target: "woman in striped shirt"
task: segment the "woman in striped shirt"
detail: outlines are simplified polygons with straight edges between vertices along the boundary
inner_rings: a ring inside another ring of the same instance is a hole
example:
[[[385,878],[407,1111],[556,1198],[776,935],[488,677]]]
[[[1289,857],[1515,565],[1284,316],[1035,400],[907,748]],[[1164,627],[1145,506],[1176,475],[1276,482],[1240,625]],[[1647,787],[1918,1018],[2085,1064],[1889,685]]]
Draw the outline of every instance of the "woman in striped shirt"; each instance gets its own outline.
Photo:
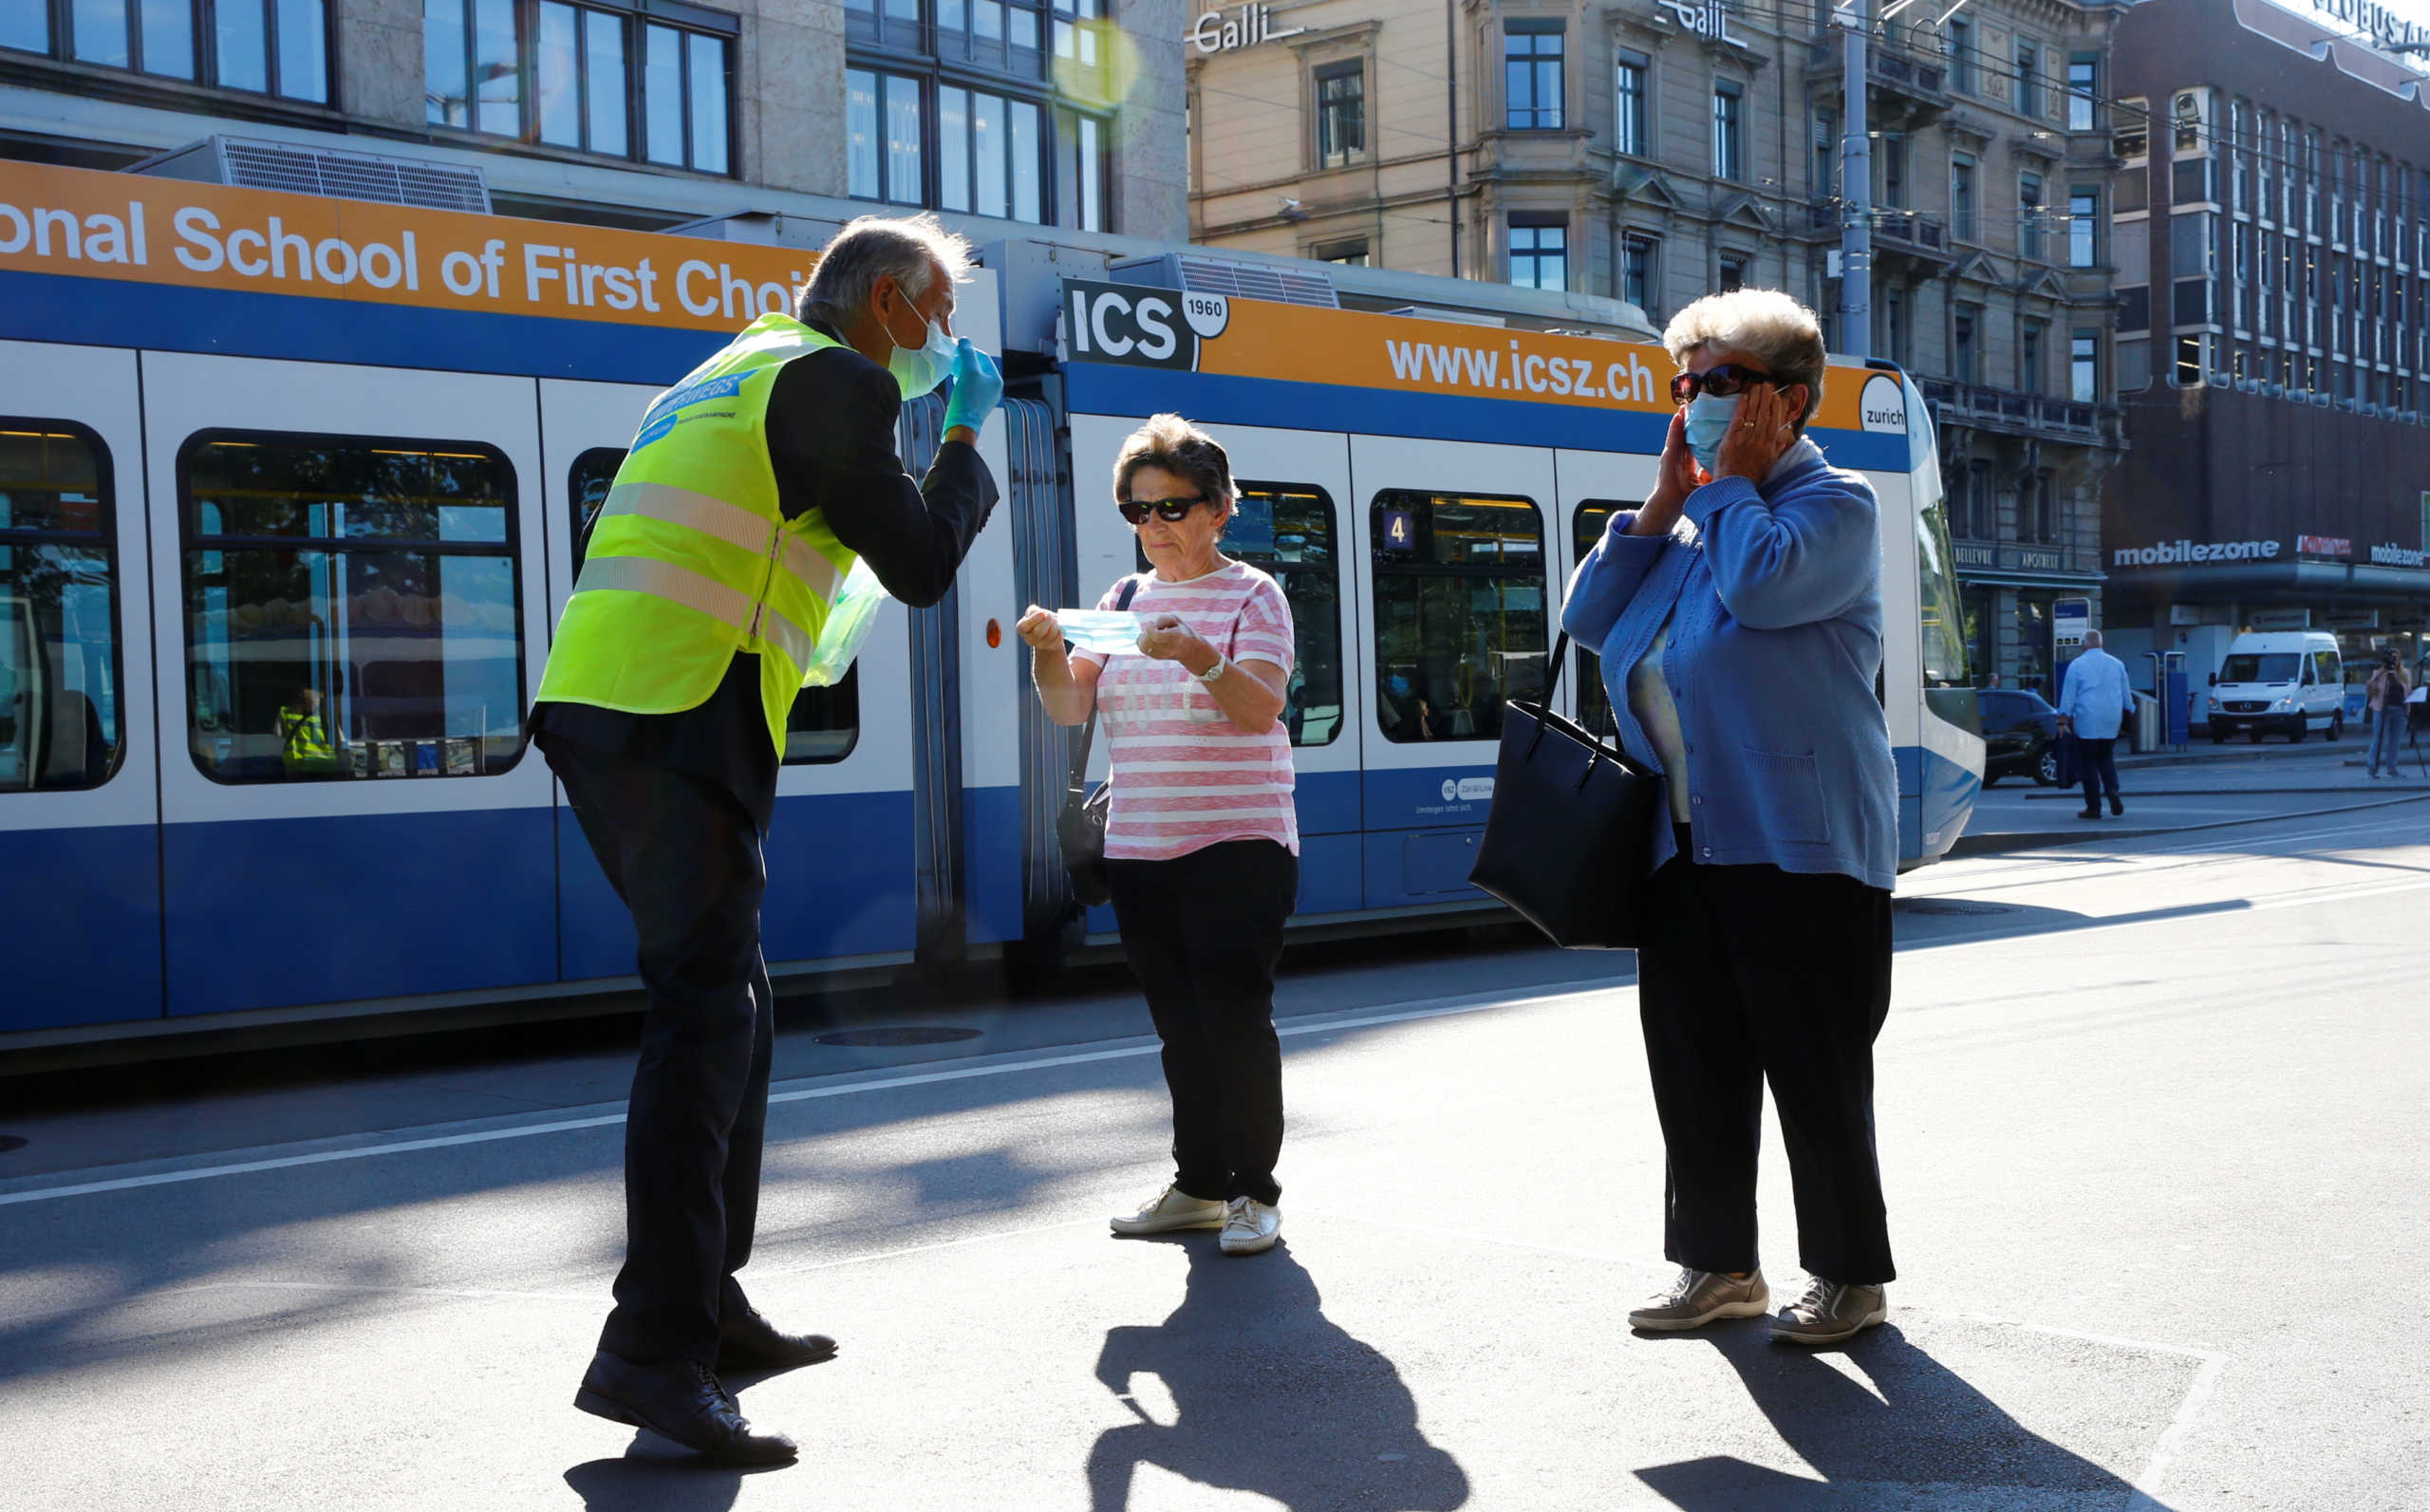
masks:
[[[1114,461],[1113,496],[1154,570],[1138,576],[1129,607],[1141,618],[1136,655],[1068,651],[1056,615],[1033,605],[1016,627],[1033,651],[1034,681],[1050,718],[1075,726],[1099,709],[1108,735],[1112,782],[1106,837],[1106,876],[1128,959],[1142,983],[1160,1039],[1173,1110],[1175,1177],[1137,1213],[1112,1220],[1123,1236],[1218,1227],[1224,1252],[1245,1255],[1270,1249],[1280,1233],[1279,1188],[1273,1175],[1283,1129],[1279,1041],[1272,1021],[1273,973],[1298,890],[1298,842],[1290,741],[1280,720],[1296,649],[1289,604],[1272,576],[1221,553],[1221,537],[1235,510],[1235,489],[1222,445],[1177,416],[1156,416],[1128,439]],[[1129,577],[1109,588],[1097,607],[1116,608]]]

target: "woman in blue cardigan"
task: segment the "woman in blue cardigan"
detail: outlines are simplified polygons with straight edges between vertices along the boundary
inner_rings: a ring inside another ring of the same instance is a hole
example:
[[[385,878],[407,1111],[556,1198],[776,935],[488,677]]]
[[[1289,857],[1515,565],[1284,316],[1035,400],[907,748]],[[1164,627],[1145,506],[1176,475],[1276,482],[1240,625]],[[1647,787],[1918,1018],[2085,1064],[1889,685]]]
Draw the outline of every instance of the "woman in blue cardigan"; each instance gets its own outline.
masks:
[[[1764,1082],[1769,1080],[1791,1164],[1805,1289],[1770,1325],[1775,1339],[1820,1345],[1883,1321],[1892,1265],[1874,1135],[1872,1046],[1887,1014],[1891,979],[1891,890],[1897,865],[1897,780],[1877,681],[1882,662],[1879,524],[1876,496],[1860,476],[1832,467],[1804,431],[1823,396],[1825,350],[1814,314],[1779,291],[1742,290],[1696,300],[1666,330],[1676,404],[1652,496],[1616,517],[1571,581],[1562,624],[1580,644],[1598,648],[1621,738],[1633,756],[1665,773],[1669,810],[1656,817],[1649,943],[1638,951],[1641,1019],[1667,1155],[1665,1256],[1683,1269],[1673,1287],[1629,1316],[1637,1329],[1673,1332],[1768,1311],[1769,1294],[1759,1268],[1755,1204]]]

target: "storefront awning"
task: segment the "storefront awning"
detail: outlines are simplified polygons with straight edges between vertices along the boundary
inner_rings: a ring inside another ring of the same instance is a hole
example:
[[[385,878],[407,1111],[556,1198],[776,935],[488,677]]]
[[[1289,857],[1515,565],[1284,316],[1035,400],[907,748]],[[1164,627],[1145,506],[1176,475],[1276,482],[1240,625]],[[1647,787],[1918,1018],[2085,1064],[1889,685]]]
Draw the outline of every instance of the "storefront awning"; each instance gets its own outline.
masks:
[[[2361,564],[2296,560],[2248,564],[2193,566],[2172,569],[2114,571],[2106,580],[2111,595],[2205,601],[2242,601],[2290,596],[2311,599],[2334,597],[2353,603],[2430,605],[2430,570]]]

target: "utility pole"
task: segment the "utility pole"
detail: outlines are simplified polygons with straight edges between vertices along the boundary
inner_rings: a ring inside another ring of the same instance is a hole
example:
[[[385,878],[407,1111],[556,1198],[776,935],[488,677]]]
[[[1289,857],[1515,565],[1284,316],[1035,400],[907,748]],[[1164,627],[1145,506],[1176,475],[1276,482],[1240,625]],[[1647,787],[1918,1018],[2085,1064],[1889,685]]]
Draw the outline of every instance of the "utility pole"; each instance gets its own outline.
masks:
[[[1449,232],[1450,277],[1461,277],[1460,228],[1458,201],[1457,124],[1458,111],[1457,13],[1459,0],[1446,0],[1447,80],[1447,213]]]
[[[1843,30],[1843,89],[1841,170],[1843,213],[1841,255],[1841,347],[1844,355],[1863,359],[1871,354],[1871,221],[1867,37],[1863,0],[1850,0],[1833,18]]]

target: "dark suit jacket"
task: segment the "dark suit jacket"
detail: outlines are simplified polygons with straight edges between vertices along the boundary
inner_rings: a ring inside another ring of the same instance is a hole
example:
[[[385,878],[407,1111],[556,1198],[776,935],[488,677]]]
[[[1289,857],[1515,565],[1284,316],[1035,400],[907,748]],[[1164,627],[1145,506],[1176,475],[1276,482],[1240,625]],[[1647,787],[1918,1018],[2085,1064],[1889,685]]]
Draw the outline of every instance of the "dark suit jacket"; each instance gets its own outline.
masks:
[[[997,485],[974,446],[951,441],[941,446],[924,480],[907,475],[896,451],[901,392],[891,374],[847,346],[823,350],[786,364],[776,380],[765,424],[781,509],[789,519],[817,508],[841,543],[863,558],[892,596],[915,607],[938,603],[999,499]],[[566,740],[677,768],[711,781],[731,793],[764,832],[771,818],[779,760],[770,742],[760,701],[757,656],[738,653],[717,690],[701,706],[672,715],[636,715],[569,702],[534,705],[533,735],[543,742]]]

